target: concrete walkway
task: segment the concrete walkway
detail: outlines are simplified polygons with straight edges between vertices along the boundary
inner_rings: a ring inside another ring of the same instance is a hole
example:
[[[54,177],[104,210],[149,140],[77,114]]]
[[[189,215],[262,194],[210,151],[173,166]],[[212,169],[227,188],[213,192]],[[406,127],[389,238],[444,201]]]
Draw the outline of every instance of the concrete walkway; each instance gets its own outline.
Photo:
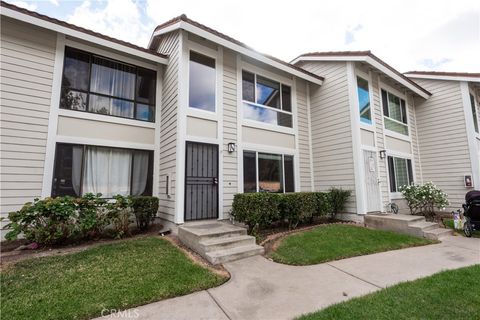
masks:
[[[275,263],[259,256],[244,259],[224,264],[233,277],[222,286],[180,297],[161,301],[136,308],[126,315],[140,315],[135,319],[209,319],[263,319],[291,319],[302,314],[312,312],[332,304],[370,293],[401,282],[428,276],[443,270],[459,268],[480,263],[480,239],[449,236],[443,239],[442,243],[438,244],[392,251],[347,259],[310,266],[289,266]],[[115,314],[105,318],[118,319],[121,314]]]

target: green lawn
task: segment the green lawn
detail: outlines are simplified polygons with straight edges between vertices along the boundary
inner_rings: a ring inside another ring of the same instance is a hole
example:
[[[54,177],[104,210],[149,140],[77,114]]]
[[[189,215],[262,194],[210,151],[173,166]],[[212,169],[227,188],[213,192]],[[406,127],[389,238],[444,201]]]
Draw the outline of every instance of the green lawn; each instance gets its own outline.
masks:
[[[276,250],[271,254],[272,260],[282,263],[294,265],[309,265],[356,256],[391,250],[434,243],[435,242],[425,239],[387,231],[369,229],[357,226],[342,224],[333,224],[318,227],[310,230],[290,235],[284,238]]]
[[[331,306],[323,310],[300,317],[300,320],[349,319],[432,319],[436,320],[443,319],[447,320],[454,319],[480,319],[480,300],[479,296],[480,280],[480,264],[475,266],[449,271],[445,271],[423,279],[399,284],[369,295]]]
[[[100,315],[103,309],[123,309],[216,286],[227,280],[194,263],[182,252],[166,240],[156,237],[146,237],[92,248],[82,252],[59,256],[27,260],[16,264],[1,273],[1,293],[2,319],[83,319]]]

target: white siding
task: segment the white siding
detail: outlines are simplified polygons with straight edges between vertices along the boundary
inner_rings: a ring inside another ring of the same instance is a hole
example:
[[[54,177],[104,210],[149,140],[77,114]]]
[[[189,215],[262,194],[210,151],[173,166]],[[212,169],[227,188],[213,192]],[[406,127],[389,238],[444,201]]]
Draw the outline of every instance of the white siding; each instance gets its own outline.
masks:
[[[35,27],[11,20],[2,16],[1,23],[1,61],[0,65],[1,73],[0,81],[1,103],[0,113],[1,117],[0,129],[1,133],[0,181],[1,195],[0,215],[4,216],[9,212],[17,210],[25,203],[41,196],[47,136],[56,42],[56,34]]]
[[[160,146],[159,195],[160,201],[159,212],[161,217],[174,222],[175,211],[176,177],[176,162],[177,124],[178,90],[179,48],[179,32],[173,32],[163,38],[159,46],[158,52],[169,55],[169,65],[164,69],[163,78],[163,88],[161,118],[161,139]],[[170,174],[170,196],[166,194],[166,176]]]
[[[298,127],[298,143],[299,157],[298,162],[299,160],[300,175],[299,179],[300,183],[300,191],[312,191],[310,160],[310,130],[308,120],[309,117],[307,104],[307,84],[305,81],[297,79],[296,86],[297,105]]]
[[[427,101],[417,101],[416,112],[417,128],[421,157],[422,172],[424,182],[432,181],[449,195],[450,206],[447,210],[460,208],[468,189],[464,188],[463,176],[471,172],[471,168],[462,100],[459,81],[425,80],[416,79],[414,80],[433,94]]]
[[[223,64],[223,140],[222,144],[223,152],[223,203],[224,217],[227,218],[230,210],[234,195],[238,189],[238,166],[237,153],[228,153],[227,148],[228,143],[232,142],[236,144],[238,131],[237,124],[237,77],[236,54],[228,49],[224,49]]]
[[[326,78],[322,87],[312,86],[310,90],[311,118],[311,127],[315,191],[323,191],[333,186],[351,190],[355,190],[352,136],[348,90],[346,62],[315,62],[311,63],[304,63],[298,66]],[[353,192],[347,207],[347,212],[356,212],[355,196]]]

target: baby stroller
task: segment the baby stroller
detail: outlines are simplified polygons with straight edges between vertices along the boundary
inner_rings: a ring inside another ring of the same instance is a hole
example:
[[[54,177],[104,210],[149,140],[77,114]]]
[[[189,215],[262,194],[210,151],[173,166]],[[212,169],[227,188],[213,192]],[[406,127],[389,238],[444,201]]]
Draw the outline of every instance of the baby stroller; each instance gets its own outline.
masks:
[[[465,221],[463,229],[466,236],[471,237],[474,230],[480,230],[480,191],[475,190],[473,191],[469,191],[465,196],[466,203],[463,205]]]

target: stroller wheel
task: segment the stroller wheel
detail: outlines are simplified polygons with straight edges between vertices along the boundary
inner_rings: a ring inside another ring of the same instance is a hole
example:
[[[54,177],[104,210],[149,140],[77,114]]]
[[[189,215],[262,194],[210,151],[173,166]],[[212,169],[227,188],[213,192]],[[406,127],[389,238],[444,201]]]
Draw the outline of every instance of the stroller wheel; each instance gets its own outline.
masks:
[[[464,233],[466,236],[467,237],[471,237],[473,232],[471,223],[468,221],[466,222],[465,223],[463,228],[464,232]]]

